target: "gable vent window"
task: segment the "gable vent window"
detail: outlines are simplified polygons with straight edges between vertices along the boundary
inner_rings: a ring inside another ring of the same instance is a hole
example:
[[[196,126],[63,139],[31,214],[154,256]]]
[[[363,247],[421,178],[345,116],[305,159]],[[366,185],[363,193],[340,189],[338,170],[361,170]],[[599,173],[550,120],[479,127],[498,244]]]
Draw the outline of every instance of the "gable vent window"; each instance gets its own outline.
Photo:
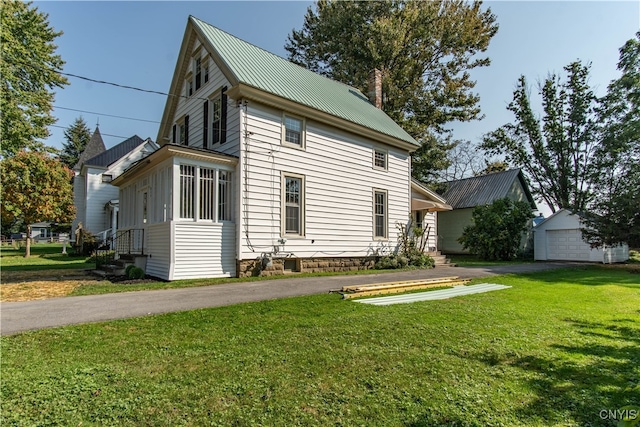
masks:
[[[375,149],[377,150],[374,150],[374,167],[378,169],[388,170],[387,169],[387,154],[385,151],[379,150]]]
[[[295,117],[288,115],[284,115],[283,120],[283,144],[295,146],[300,148],[304,148],[305,141],[304,134],[304,129],[305,123],[303,119]]]
[[[108,174],[102,174],[102,182],[105,183],[110,183],[112,181],[113,177],[112,175]]]

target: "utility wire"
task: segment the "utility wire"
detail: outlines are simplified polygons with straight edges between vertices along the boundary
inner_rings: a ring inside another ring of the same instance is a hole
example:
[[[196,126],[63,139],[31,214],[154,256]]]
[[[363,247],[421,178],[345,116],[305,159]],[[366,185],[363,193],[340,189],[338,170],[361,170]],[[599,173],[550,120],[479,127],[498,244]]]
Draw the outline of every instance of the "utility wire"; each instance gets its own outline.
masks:
[[[104,133],[100,132],[100,135],[105,136],[120,138],[125,139],[131,138],[129,137],[131,136],[127,137],[109,134]],[[67,130],[69,128],[57,125],[50,125],[48,126],[53,127]]]
[[[89,111],[77,109],[68,108],[54,105],[54,109],[59,109],[72,111],[90,114],[93,114],[101,116],[111,117],[129,120],[135,121],[139,121],[153,123],[160,123],[162,122],[152,120],[136,118],[114,115],[103,113]]]

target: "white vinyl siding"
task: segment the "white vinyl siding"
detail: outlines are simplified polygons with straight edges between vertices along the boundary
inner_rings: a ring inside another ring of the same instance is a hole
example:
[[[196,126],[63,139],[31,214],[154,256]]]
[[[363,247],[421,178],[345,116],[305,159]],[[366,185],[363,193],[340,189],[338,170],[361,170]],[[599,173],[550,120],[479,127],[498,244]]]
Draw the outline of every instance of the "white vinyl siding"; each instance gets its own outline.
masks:
[[[147,262],[145,271],[148,275],[166,280],[171,280],[172,258],[172,251],[173,247],[171,234],[172,226],[171,222],[165,222],[151,225],[146,230],[146,242],[145,253],[152,256],[147,256]]]
[[[170,280],[197,278],[232,277],[236,275],[235,248],[235,223],[186,223],[174,222],[174,260],[173,275]]]
[[[251,135],[248,149],[240,155],[247,170],[243,172],[242,199],[239,204],[241,212],[237,220],[240,230],[240,259],[250,259],[276,245],[283,236],[283,174],[304,175],[304,236],[288,239],[283,250],[294,253],[296,257],[367,256],[376,252],[386,253],[396,245],[397,231],[395,224],[408,222],[410,210],[410,166],[408,153],[375,143],[370,140],[307,119],[305,124],[306,150],[296,150],[285,147],[273,149],[282,142],[282,112],[251,102],[248,109],[247,128]],[[388,240],[374,240],[372,226],[372,188],[381,188],[387,190],[388,216]],[[388,173],[382,174],[372,167],[372,146],[387,151]]]

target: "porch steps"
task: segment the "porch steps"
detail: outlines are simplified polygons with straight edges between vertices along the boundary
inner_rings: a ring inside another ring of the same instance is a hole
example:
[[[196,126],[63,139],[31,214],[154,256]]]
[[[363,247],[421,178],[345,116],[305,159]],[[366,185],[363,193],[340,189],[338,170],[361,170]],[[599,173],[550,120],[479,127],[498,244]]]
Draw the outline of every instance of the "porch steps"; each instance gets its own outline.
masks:
[[[114,260],[112,264],[104,265],[99,269],[92,271],[97,275],[104,277],[109,275],[114,276],[121,276],[125,275],[126,268],[130,265],[135,265],[135,255],[129,255],[123,254],[116,260]]]
[[[452,264],[450,260],[451,259],[448,259],[446,255],[444,255],[439,251],[435,251],[437,252],[427,252],[426,254],[433,258],[435,263],[435,267],[454,267],[458,265],[456,264]]]
[[[345,286],[334,292],[338,292],[343,295],[343,299],[348,299],[374,295],[413,291],[419,289],[450,287],[464,285],[470,282],[470,279],[462,279],[458,276],[450,276],[446,277],[408,281],[390,282],[366,285],[357,285]]]

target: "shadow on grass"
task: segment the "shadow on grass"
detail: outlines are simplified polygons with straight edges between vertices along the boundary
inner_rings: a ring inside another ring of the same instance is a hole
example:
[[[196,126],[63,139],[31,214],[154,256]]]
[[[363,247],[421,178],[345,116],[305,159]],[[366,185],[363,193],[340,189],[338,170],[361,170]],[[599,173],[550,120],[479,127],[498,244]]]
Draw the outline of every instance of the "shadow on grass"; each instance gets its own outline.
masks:
[[[535,394],[534,399],[524,406],[514,408],[514,415],[524,423],[563,424],[568,422],[580,425],[611,426],[613,421],[600,419],[601,410],[616,410],[628,405],[640,406],[640,379],[637,374],[640,363],[640,329],[635,321],[630,319],[607,323],[590,322],[582,320],[564,319],[575,329],[582,338],[568,344],[550,344],[543,353],[523,356],[493,353],[477,354],[467,356],[489,366],[499,368],[516,368],[522,371],[521,380],[528,382],[529,389]],[[475,425],[467,420],[430,420],[426,416],[424,422],[410,424],[414,427],[432,425]]]

